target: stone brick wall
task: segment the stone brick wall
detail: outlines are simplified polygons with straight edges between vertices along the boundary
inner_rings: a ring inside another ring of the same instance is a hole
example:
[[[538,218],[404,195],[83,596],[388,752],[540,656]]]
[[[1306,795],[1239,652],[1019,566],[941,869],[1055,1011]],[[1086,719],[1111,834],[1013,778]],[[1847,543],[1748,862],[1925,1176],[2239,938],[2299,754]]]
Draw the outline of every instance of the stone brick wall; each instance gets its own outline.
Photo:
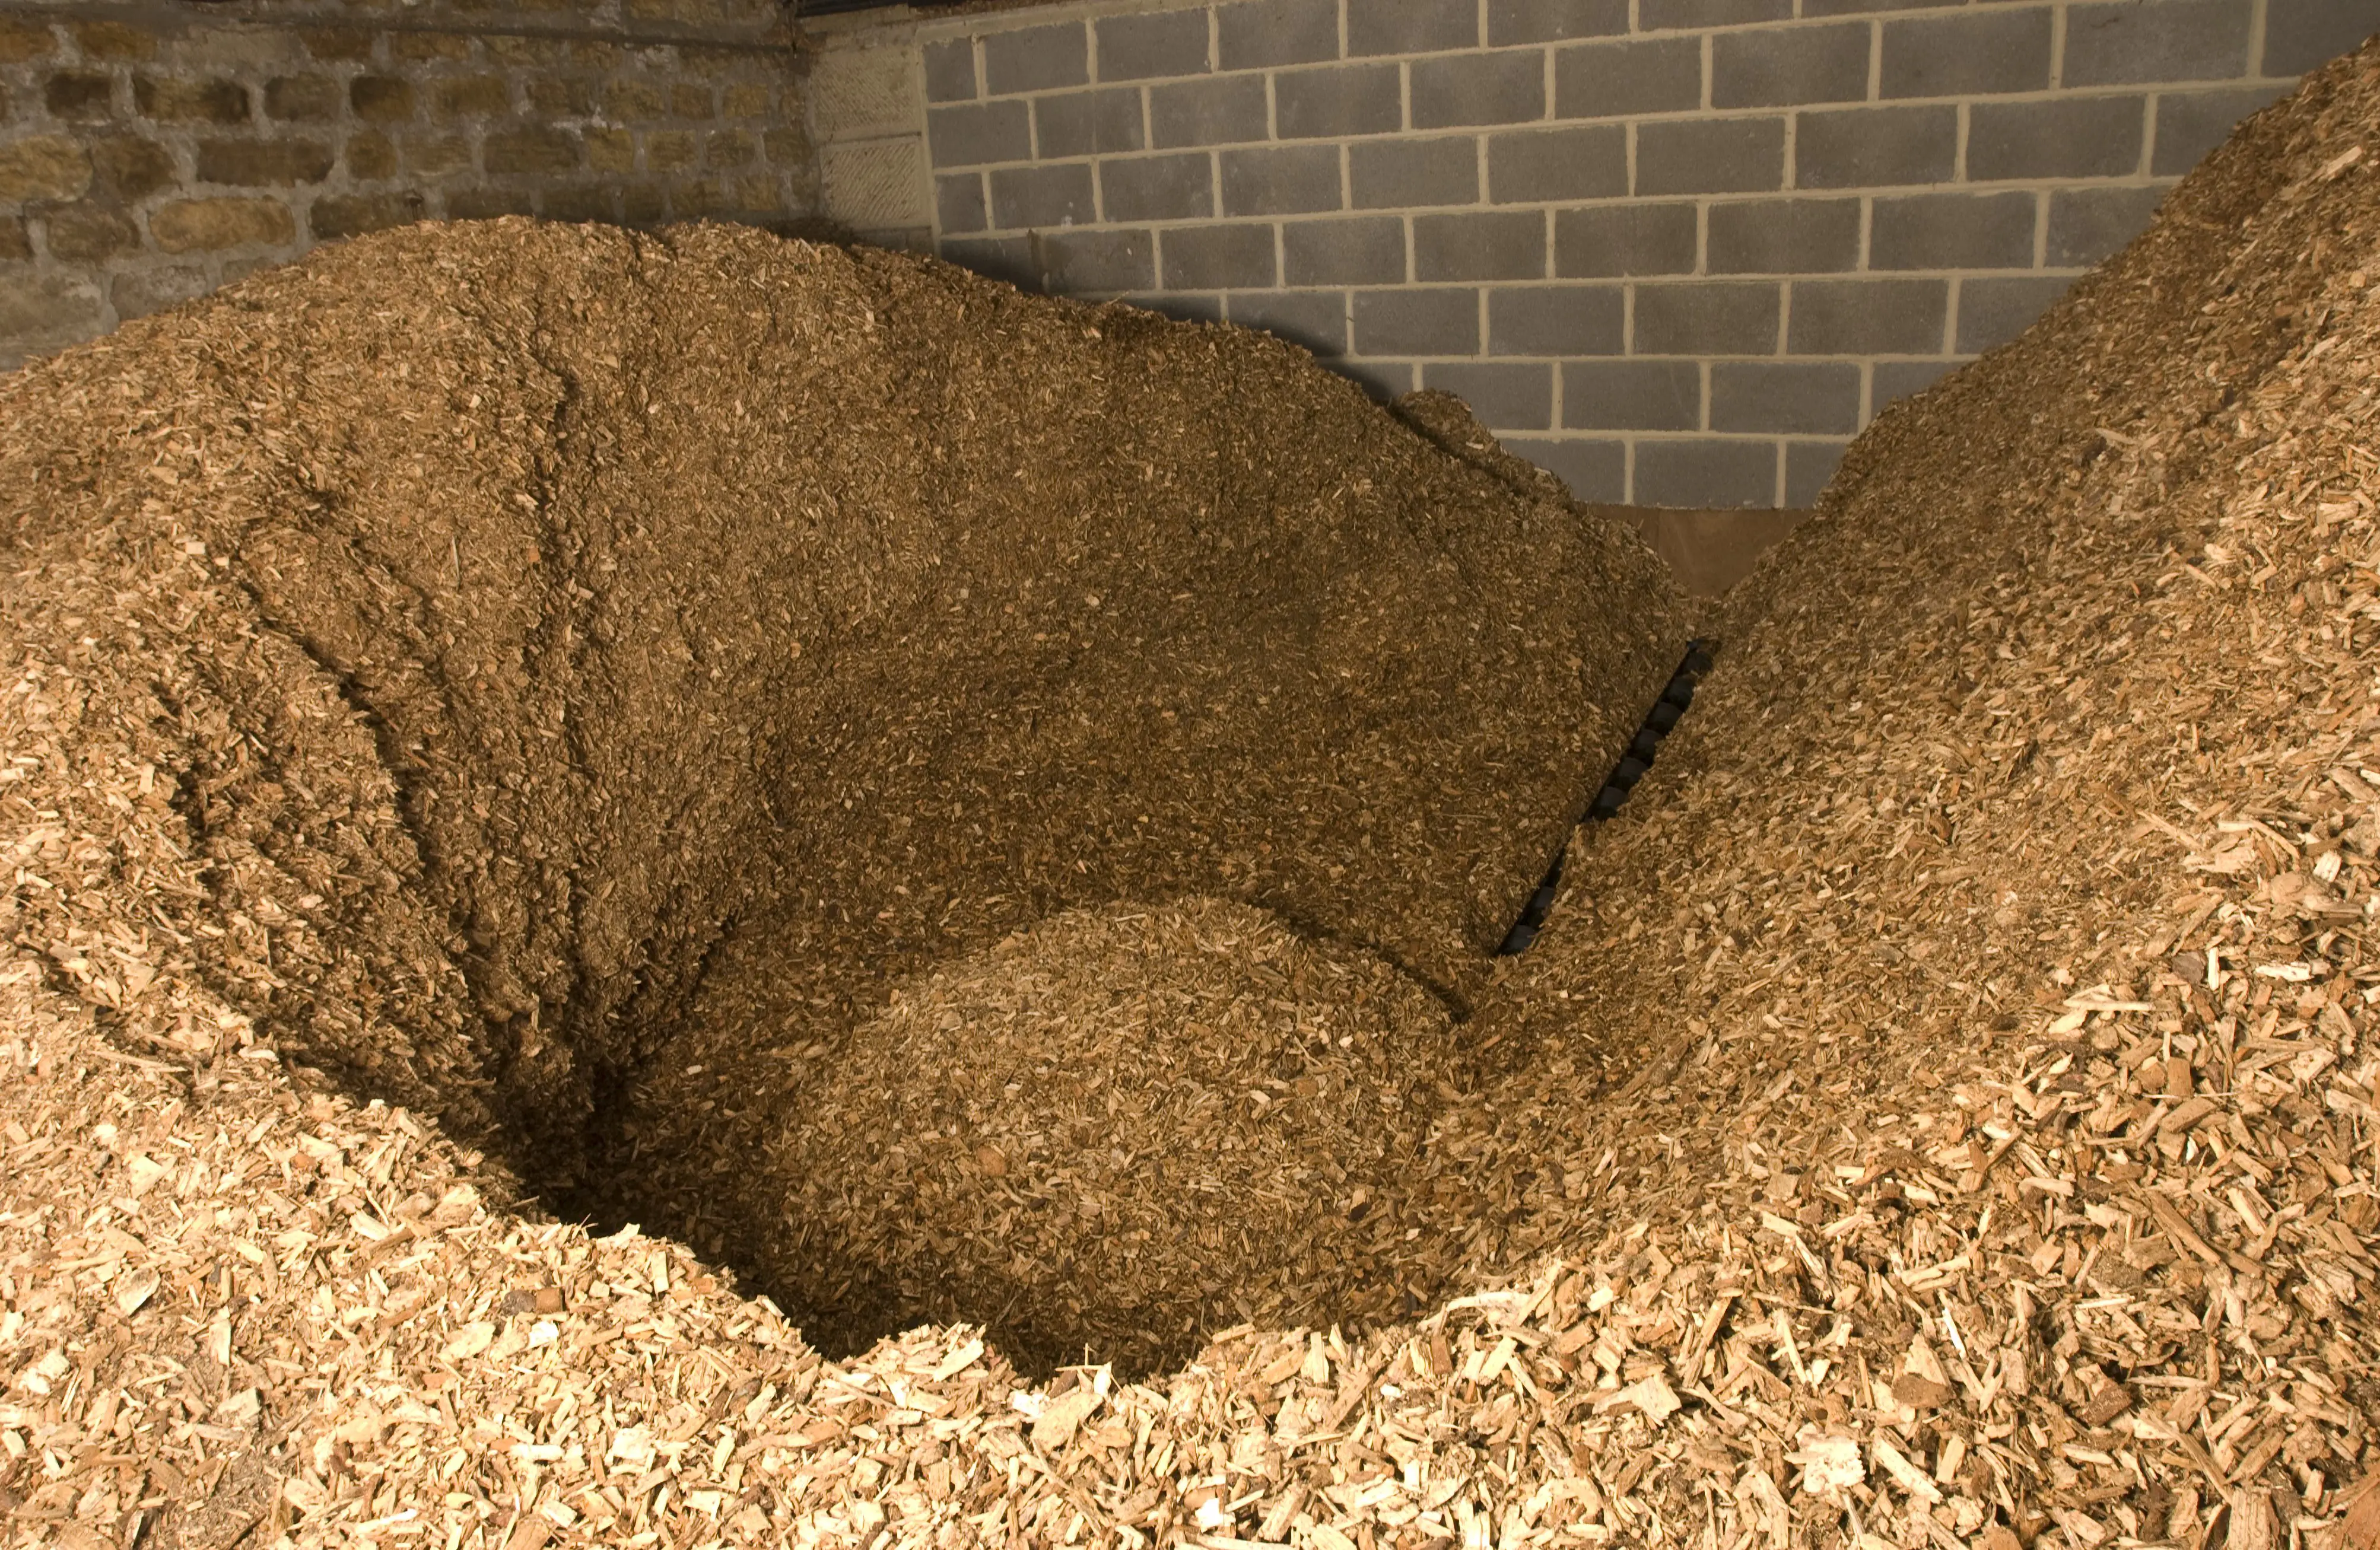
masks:
[[[2163,193],[2241,116],[2380,26],[2377,0],[1114,0],[938,18],[847,19],[820,27],[820,70],[877,82],[856,121],[812,104],[824,149],[871,167],[870,200],[854,222],[1022,285],[1271,328],[1386,394],[1425,385],[1461,393],[1493,429],[1592,499],[1686,507],[1805,505],[1825,484],[1847,440],[1882,406],[2022,329],[2082,272],[2138,231]]]
[[[313,244],[414,220],[514,213],[642,224],[705,216],[785,225],[814,213],[817,177],[793,67],[792,36],[777,0],[353,0],[341,6],[259,0],[220,3],[0,0],[0,370],[295,255]]]

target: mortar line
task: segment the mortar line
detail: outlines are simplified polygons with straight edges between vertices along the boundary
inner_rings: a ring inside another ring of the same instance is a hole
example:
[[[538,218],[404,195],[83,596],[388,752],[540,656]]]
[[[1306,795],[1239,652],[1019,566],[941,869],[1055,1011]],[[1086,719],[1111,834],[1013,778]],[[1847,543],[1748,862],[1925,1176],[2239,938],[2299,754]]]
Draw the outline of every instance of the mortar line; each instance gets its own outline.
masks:
[[[2145,95],[2142,154],[2134,175],[2138,177],[2153,177],[2158,129],[2161,125],[2163,91],[2153,91]]]
[[[2034,237],[2033,268],[2037,272],[2046,268],[2046,241],[2052,192],[2046,188],[2035,189],[2036,203]]]
[[[1698,102],[1699,110],[1706,113],[1713,111],[1712,96],[1714,38],[1712,32],[1706,30],[1700,37],[1699,49],[1700,85]]]
[[[2270,0],[2252,0],[2249,51],[2244,79],[2252,80],[2259,79],[2263,77]]]
[[[1633,490],[1635,442],[1633,437],[1621,437],[1623,457],[1622,503],[1633,503],[1635,496]]]
[[[2049,90],[2054,91],[2063,90],[2063,55],[2068,34],[2068,6],[2061,1],[2051,7],[2052,31],[2050,56]]]
[[[1961,185],[1968,183],[1967,167],[1971,103],[1963,100],[1956,104],[1954,161],[1951,182]]]
[[[1871,20],[1865,101],[1872,103],[1881,102],[1881,87],[1882,20]]]
[[[1787,487],[1788,442],[1780,437],[1774,444],[1774,483],[1772,489],[1772,509],[1781,509],[1786,505]]]

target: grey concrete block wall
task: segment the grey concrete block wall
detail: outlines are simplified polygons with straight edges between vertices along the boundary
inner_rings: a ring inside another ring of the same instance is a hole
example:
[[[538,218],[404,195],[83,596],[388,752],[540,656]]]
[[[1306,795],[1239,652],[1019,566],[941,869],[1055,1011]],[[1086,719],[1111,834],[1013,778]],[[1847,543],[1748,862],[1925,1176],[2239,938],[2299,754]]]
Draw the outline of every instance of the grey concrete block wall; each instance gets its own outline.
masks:
[[[941,253],[1022,285],[1274,330],[1381,395],[1428,385],[1463,394],[1488,424],[1589,499],[1694,506],[1806,504],[1850,438],[1887,404],[2019,332],[2082,272],[2143,228],[2162,194],[2243,116],[2380,26],[2380,0],[1080,0],[990,14],[839,23],[825,44],[910,49],[931,188],[918,197]]]

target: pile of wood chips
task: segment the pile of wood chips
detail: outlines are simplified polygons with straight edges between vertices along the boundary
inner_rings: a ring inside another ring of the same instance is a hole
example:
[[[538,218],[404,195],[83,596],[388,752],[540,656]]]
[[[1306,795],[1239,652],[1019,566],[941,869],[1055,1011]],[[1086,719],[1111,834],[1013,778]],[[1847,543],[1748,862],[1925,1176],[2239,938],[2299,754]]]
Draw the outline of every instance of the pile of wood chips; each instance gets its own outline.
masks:
[[[2380,51],[2366,51],[2251,122],[2170,199],[2154,228],[2023,338],[1877,422],[1812,521],[1723,607],[1721,667],[1625,813],[1577,843],[1551,926],[1458,1033],[1477,1069],[1439,1112],[1411,1180],[1413,1258],[1464,1292],[1369,1330],[1233,1326],[1145,1383],[1084,1366],[1030,1384],[969,1325],[924,1326],[834,1362],[681,1249],[624,1231],[601,1239],[512,1205],[489,1167],[407,1113],[316,1091],[200,984],[158,917],[86,909],[0,976],[0,1487],[17,1544],[1691,1544],[1710,1549],[2379,1545],[2380,957],[2367,948],[2380,899]],[[0,796],[18,896],[181,875],[140,841],[151,792],[81,717],[70,648],[0,693],[15,790]]]

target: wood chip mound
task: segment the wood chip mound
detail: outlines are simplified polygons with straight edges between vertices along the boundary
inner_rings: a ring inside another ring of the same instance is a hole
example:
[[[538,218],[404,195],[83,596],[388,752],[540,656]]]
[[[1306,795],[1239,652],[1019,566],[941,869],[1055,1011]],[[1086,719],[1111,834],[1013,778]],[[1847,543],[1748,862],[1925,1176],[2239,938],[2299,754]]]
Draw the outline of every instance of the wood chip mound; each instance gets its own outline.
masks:
[[[553,1223],[436,1124],[324,1092],[266,1004],[285,983],[322,986],[280,856],[325,858],[309,886],[413,908],[399,784],[323,777],[375,769],[390,725],[278,667],[299,643],[238,614],[232,571],[140,515],[233,506],[250,466],[161,421],[121,440],[63,442],[36,500],[76,517],[79,545],[15,551],[0,808],[17,960],[0,975],[0,1502],[17,1543],[601,1544],[1708,1545],[1717,1550],[2313,1546],[2380,1544],[2380,50],[2365,50],[2252,120],[2171,197],[2152,229],[2018,341],[1878,419],[1813,519],[1720,609],[1721,663],[1621,816],[1573,842],[1564,895],[1530,954],[1500,965],[1459,1033],[1467,1064],[1396,1195],[1414,1215],[1397,1278],[1456,1293],[1394,1323],[1222,1328],[1177,1368],[1139,1379],[1101,1363],[1027,1382],[976,1319],[915,1327],[835,1361],[676,1243]],[[56,424],[22,386],[38,377],[127,424],[188,371],[226,382],[225,425],[273,380],[161,351],[127,374],[22,373],[3,389],[11,428]],[[430,1027],[453,925],[424,907],[420,942],[343,979],[360,1026]],[[722,1084],[687,1095],[723,1137],[759,1138],[785,1111]],[[270,816],[344,802],[293,845]],[[900,975],[954,969],[1005,930]],[[217,992],[237,964],[259,1023]]]
[[[1400,1197],[1418,1168],[1432,1119],[1459,1077],[1445,1007],[1394,968],[1347,949],[1299,937],[1276,917],[1230,901],[1063,914],[985,952],[931,971],[816,1066],[833,1074],[806,1088],[764,1155],[773,1185],[783,1192],[776,1243],[762,1278],[823,1349],[865,1349],[883,1330],[985,1316],[991,1339],[1015,1362],[1046,1372],[1091,1350],[1136,1375],[1194,1353],[1198,1333],[1250,1319],[1282,1327],[1354,1318],[1378,1324],[1415,1302],[1392,1272],[1414,1211]]]

